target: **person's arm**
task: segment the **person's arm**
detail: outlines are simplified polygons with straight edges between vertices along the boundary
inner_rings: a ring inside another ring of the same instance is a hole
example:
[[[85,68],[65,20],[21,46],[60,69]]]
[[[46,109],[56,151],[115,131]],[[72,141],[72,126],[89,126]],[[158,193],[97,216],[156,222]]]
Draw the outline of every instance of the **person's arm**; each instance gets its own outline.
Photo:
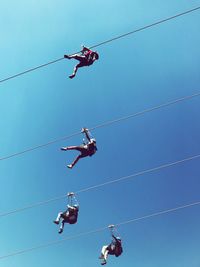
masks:
[[[85,133],[85,135],[88,141],[90,142],[91,140],[90,133],[89,135],[89,130],[86,128],[82,128],[81,132],[84,133]]]
[[[85,131],[85,135],[89,142],[91,141],[90,134],[89,136],[89,131]]]
[[[68,204],[68,206],[67,204],[68,209],[73,210],[77,210],[75,209],[79,208],[79,204],[76,198],[74,196],[73,201],[73,205],[76,205],[77,207],[77,208]]]
[[[112,236],[112,237],[116,243],[119,243],[119,241],[114,235],[113,233]]]
[[[114,234],[112,234],[112,238],[116,241],[117,241],[116,236],[115,238]]]
[[[82,46],[82,52],[88,51],[92,51],[90,49],[84,46]]]
[[[74,195],[73,201],[75,206],[76,204],[77,208],[79,208],[79,204],[78,201]]]

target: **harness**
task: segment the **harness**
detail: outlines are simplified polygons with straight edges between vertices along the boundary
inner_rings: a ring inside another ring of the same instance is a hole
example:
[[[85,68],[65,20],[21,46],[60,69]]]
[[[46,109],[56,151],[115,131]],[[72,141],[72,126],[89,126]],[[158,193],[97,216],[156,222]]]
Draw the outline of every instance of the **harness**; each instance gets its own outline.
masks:
[[[64,221],[70,224],[73,224],[77,222],[79,207],[78,202],[73,192],[69,193],[68,194],[68,207],[67,211],[63,214],[62,219],[63,217]]]
[[[118,233],[114,225],[110,225],[109,228],[110,228],[110,232],[112,237],[112,241],[110,245],[109,245],[107,249],[109,254],[111,255],[115,255],[116,257],[120,256],[123,252],[122,243],[121,244],[121,239],[118,239],[114,236],[118,236]]]
[[[97,149],[96,145],[93,144],[95,143],[90,143],[89,142],[88,147],[87,149],[90,154],[89,156],[91,156],[96,153]]]
[[[69,212],[68,223],[71,224],[73,224],[77,222],[78,215],[78,211],[76,210],[72,210],[70,211]]]
[[[109,254],[111,255],[115,255],[117,257],[121,255],[123,251],[121,244],[121,242],[119,242],[113,241],[108,247],[107,249]]]
[[[93,61],[94,52],[91,50],[87,51],[86,51],[83,53],[87,61],[87,65],[89,66],[93,64],[94,60]]]

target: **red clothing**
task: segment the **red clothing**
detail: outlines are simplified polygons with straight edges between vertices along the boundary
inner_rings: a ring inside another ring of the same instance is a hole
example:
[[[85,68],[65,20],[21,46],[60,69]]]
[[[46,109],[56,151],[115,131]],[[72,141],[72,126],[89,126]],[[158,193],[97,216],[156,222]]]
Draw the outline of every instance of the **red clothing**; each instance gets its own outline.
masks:
[[[93,59],[94,52],[92,50],[88,49],[83,51],[85,57],[87,61],[87,65],[89,65],[93,64],[94,60]]]
[[[84,51],[84,55],[87,57],[93,53],[93,51],[89,49],[85,50]]]

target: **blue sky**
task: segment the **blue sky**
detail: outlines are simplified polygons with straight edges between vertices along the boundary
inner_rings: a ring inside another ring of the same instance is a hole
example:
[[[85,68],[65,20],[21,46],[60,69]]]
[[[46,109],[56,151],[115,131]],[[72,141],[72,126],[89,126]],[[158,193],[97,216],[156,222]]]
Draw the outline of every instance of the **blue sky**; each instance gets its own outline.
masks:
[[[200,13],[197,11],[184,16],[97,48],[100,55],[99,61],[89,68],[81,69],[74,80],[67,79],[76,61],[65,60],[0,84],[0,127],[1,131],[0,152],[1,157],[77,132],[83,126],[92,127],[107,121],[134,113],[198,91],[200,80],[199,71],[200,53],[199,48],[200,44],[199,29]],[[76,157],[76,152],[62,152],[58,149],[63,146],[81,144],[82,135],[0,162],[0,209],[1,213],[94,185],[160,165],[195,155],[200,153],[199,137],[200,125],[198,115],[200,111],[199,97],[110,126],[98,129],[92,132],[97,140],[98,152],[94,157],[82,159],[72,171],[65,167]],[[90,46],[113,37],[200,5],[199,1],[164,1],[159,0],[89,1],[19,1],[8,1],[0,3],[0,31],[1,35],[0,50],[1,66],[0,79],[61,57],[66,53],[72,53],[80,50],[81,43]],[[200,200],[199,193],[199,159],[122,182],[79,194],[80,209],[79,222],[72,226],[66,225],[64,233],[58,236],[58,228],[52,223],[58,212],[65,209],[66,201],[61,200],[23,212],[0,218],[0,256],[20,250],[57,240],[86,231],[100,228],[112,223],[118,223],[148,214],[182,205]],[[149,267],[153,266],[174,267],[199,266],[200,217],[199,206],[191,208],[122,226],[118,229],[123,239],[124,253],[120,258],[109,258],[108,266]],[[0,265],[4,267],[41,266],[69,265],[73,267],[91,266],[100,266],[98,258],[102,245],[110,241],[109,231],[104,231],[99,233],[68,241],[61,244],[1,260]]]

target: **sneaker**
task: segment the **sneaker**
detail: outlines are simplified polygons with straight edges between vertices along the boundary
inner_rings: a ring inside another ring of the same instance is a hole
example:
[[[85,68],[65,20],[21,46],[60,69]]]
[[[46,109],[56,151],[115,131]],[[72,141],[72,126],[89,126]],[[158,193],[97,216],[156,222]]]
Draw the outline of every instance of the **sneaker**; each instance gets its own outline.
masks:
[[[55,220],[53,222],[58,225],[59,223],[59,221]]]
[[[105,265],[107,263],[105,259],[101,262],[101,265]]]
[[[68,168],[72,169],[73,168],[72,164],[67,165]]]
[[[60,148],[62,151],[66,151],[68,149],[66,147],[62,147]]]
[[[68,77],[71,79],[75,77],[75,74],[73,74]]]
[[[57,233],[61,234],[63,231],[63,229],[59,229],[59,232]]]
[[[64,55],[64,58],[70,59],[70,56],[66,55]]]

